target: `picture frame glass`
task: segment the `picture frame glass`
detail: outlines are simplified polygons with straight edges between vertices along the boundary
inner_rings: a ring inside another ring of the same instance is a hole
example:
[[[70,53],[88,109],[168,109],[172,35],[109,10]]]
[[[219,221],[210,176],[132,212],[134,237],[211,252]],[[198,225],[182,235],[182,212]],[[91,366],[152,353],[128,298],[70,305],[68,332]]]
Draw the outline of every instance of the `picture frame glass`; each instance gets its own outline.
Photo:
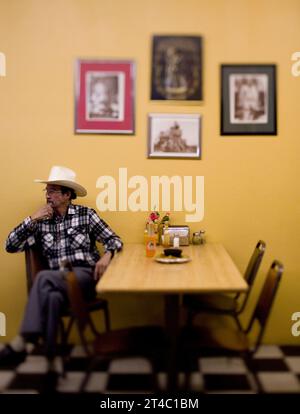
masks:
[[[202,38],[198,36],[153,36],[152,49],[152,66],[151,97],[152,100],[174,100],[197,101],[203,99],[202,82]]]
[[[113,134],[134,134],[134,80],[135,64],[131,61],[115,61],[93,60],[78,60],[76,63],[75,88],[75,133],[82,133]]]
[[[197,114],[189,114],[185,115],[177,114],[149,114],[148,151],[148,158],[201,158],[201,139],[200,135],[201,117]]]
[[[276,70],[275,65],[221,65],[221,135],[277,135],[276,114]]]

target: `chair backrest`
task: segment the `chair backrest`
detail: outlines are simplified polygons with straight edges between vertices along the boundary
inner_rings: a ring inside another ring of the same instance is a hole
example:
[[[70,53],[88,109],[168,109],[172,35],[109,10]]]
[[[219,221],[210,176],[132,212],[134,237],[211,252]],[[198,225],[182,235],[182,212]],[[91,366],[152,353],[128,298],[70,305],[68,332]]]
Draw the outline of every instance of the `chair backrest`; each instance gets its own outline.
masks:
[[[249,288],[244,296],[244,299],[240,306],[240,308],[239,312],[243,311],[246,305],[252,288],[259,269],[266,248],[266,244],[263,240],[259,240],[253,252],[246,269],[244,276],[245,280],[247,283]]]
[[[246,331],[248,333],[253,327],[255,322],[258,322],[260,330],[255,344],[255,352],[260,345],[264,333],[269,315],[279,286],[284,268],[282,264],[279,261],[275,260],[272,263],[267,275],[256,306]]]
[[[256,246],[250,259],[244,275],[245,279],[249,286],[252,286],[254,282],[256,276],[263,257],[266,248],[266,244],[263,240],[259,240]]]
[[[33,246],[25,250],[25,259],[26,269],[27,287],[27,291],[29,292],[31,288],[35,278],[38,272],[40,271],[48,268],[48,264],[46,259],[42,256],[41,251],[37,246]]]

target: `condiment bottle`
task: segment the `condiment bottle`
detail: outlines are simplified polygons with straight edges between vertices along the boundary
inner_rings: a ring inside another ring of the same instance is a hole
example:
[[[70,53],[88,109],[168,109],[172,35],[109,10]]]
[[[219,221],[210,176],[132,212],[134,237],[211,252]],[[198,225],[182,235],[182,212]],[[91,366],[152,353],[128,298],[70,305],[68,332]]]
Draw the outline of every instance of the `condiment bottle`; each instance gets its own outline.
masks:
[[[148,223],[147,228],[148,228],[148,232],[146,236],[145,235],[146,252],[146,256],[148,257],[152,257],[155,255],[156,249],[156,236],[154,232],[154,228],[153,223]]]
[[[170,244],[170,236],[168,226],[169,225],[165,225],[163,233],[163,243],[162,241],[163,246],[168,247]]]

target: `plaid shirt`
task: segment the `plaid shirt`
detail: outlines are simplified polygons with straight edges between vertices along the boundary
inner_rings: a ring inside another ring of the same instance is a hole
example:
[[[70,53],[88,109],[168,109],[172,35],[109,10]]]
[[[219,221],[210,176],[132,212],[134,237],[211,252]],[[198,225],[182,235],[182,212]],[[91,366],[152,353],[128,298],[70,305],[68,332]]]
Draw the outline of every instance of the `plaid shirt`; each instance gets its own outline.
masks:
[[[93,267],[100,258],[99,252],[96,246],[96,241],[102,242],[106,251],[120,251],[123,244],[121,240],[103,220],[99,218],[95,210],[83,206],[70,204],[67,212],[64,217],[54,216],[51,219],[33,222],[29,216],[25,220],[10,233],[6,241],[6,250],[13,253],[23,251],[27,248],[36,244],[41,248],[43,256],[47,259],[50,269],[58,269],[61,260],[66,260],[74,266],[89,266]]]

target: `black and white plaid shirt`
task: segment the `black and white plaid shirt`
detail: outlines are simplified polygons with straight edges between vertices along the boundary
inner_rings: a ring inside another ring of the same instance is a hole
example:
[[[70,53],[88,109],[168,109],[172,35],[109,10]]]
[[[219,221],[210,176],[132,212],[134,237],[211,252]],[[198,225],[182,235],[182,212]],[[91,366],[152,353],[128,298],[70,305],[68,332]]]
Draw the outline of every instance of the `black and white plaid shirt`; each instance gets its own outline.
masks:
[[[121,240],[103,220],[99,218],[95,210],[83,206],[70,204],[67,212],[64,217],[54,216],[50,219],[34,222],[28,217],[10,233],[6,241],[6,250],[9,252],[16,252],[23,251],[27,248],[36,244],[42,251],[43,256],[47,259],[50,269],[58,269],[61,261],[66,260],[74,266],[89,266],[93,267],[99,259],[100,255],[96,245],[96,241],[103,243],[104,249],[113,253],[122,249],[123,244]]]

